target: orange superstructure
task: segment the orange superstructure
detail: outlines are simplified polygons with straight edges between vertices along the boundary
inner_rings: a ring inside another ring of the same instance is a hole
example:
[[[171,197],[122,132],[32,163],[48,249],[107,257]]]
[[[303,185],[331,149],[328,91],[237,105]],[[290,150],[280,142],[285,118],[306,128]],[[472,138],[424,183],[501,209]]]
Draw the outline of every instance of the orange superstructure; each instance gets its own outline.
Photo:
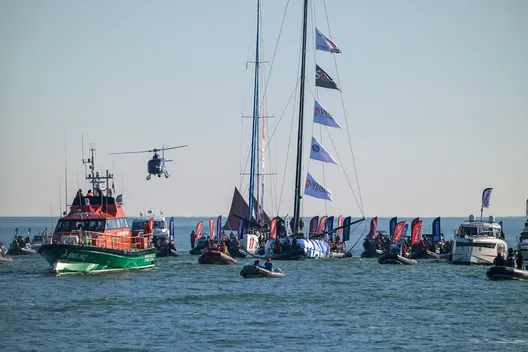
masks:
[[[125,250],[141,249],[148,248],[149,236],[143,236],[137,231],[131,232],[127,222],[124,210],[123,205],[110,196],[83,196],[74,198],[69,213],[58,221],[57,225],[52,238],[53,243],[64,243],[81,244],[106,248]]]

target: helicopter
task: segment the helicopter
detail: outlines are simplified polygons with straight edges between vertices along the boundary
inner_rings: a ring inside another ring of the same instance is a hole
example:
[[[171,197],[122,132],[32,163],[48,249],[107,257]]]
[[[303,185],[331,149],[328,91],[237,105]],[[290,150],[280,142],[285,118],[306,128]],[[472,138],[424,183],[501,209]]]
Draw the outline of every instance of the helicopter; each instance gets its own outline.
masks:
[[[161,149],[156,148],[148,150],[140,151],[123,152],[113,153],[108,154],[111,155],[125,154],[140,153],[154,153],[152,159],[148,161],[147,168],[148,174],[145,180],[150,180],[152,175],[157,175],[160,179],[163,174],[167,179],[170,175],[165,166],[165,163],[173,161],[174,160],[165,159],[164,154],[165,151],[168,150],[186,147],[189,145],[179,145],[181,146],[168,147],[164,147],[163,145]],[[161,155],[157,153],[161,151]]]

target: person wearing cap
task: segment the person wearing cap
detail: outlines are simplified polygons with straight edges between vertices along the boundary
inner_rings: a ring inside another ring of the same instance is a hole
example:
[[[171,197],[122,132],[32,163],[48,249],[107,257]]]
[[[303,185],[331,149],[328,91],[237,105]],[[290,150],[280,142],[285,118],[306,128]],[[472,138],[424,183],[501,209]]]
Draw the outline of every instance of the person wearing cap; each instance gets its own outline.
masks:
[[[498,267],[501,266],[505,266],[506,263],[505,262],[504,257],[503,257],[501,252],[499,251],[496,257],[495,257],[493,261],[494,265]]]
[[[273,264],[271,258],[268,258],[265,264],[265,268],[270,271],[274,270],[273,269]]]

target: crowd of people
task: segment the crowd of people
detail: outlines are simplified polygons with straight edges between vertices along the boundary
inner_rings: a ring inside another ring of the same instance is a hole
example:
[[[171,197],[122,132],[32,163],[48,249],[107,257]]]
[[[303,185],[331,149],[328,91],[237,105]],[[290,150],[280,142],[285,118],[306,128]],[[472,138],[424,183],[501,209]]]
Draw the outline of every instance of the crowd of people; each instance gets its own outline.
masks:
[[[404,255],[410,254],[417,251],[423,250],[427,250],[434,253],[444,254],[452,252],[452,245],[451,241],[445,241],[442,236],[440,242],[434,242],[431,237],[424,237],[417,243],[411,244],[411,237],[405,237],[401,242],[401,253]],[[391,240],[387,235],[382,232],[378,232],[375,236],[367,236],[362,244],[365,251],[374,250],[379,250],[387,252],[391,251]]]

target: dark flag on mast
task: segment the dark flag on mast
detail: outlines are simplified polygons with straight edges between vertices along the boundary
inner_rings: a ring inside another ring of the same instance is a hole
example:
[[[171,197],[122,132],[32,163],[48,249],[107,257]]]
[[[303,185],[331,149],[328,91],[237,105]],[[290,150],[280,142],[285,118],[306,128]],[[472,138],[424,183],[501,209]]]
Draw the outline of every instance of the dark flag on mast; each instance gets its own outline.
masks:
[[[337,85],[329,75],[317,65],[316,66],[316,86],[324,88],[335,89],[339,90],[338,86]]]

